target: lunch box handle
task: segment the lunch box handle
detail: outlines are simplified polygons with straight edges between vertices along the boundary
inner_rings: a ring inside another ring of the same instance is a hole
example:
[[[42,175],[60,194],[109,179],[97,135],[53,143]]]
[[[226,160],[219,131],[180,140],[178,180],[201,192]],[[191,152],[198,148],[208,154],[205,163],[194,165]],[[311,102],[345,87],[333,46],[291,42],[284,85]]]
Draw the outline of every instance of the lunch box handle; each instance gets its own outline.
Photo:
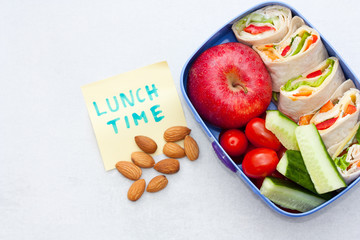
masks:
[[[214,140],[212,143],[212,146],[216,154],[223,164],[232,171],[235,172],[236,172],[236,169],[234,165],[232,164],[230,159],[226,156],[222,150],[217,144]]]

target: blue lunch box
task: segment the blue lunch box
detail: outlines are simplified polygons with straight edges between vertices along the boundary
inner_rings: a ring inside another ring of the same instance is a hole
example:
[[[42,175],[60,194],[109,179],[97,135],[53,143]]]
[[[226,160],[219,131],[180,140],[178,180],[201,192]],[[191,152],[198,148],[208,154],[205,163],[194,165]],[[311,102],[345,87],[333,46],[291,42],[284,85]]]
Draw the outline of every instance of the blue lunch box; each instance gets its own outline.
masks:
[[[182,70],[181,77],[181,87],[182,93],[188,105],[196,120],[200,125],[210,140],[213,148],[218,157],[224,165],[239,176],[253,191],[256,194],[269,206],[278,213],[292,217],[302,217],[313,213],[321,209],[337,199],[344,194],[360,181],[360,178],[357,179],[331,199],[325,202],[319,206],[307,212],[301,213],[295,213],[284,210],[276,205],[267,198],[261,194],[258,188],[254,184],[243,172],[240,165],[239,167],[224,150],[219,143],[218,138],[221,130],[204,121],[199,115],[189,99],[187,93],[187,83],[189,71],[193,63],[202,52],[213,46],[229,42],[237,42],[231,28],[232,24],[254,11],[269,5],[273,5],[275,4],[284,6],[288,8],[292,11],[293,16],[298,16],[302,18],[309,27],[317,29],[296,10],[287,4],[280,2],[265,2],[250,9],[241,14],[229,22],[209,38],[189,59],[185,64]],[[360,82],[349,67],[342,58],[327,41],[319,31],[322,41],[330,56],[334,56],[338,58],[346,79],[352,79],[358,89],[360,85]],[[267,109],[276,109],[275,105],[272,102]]]

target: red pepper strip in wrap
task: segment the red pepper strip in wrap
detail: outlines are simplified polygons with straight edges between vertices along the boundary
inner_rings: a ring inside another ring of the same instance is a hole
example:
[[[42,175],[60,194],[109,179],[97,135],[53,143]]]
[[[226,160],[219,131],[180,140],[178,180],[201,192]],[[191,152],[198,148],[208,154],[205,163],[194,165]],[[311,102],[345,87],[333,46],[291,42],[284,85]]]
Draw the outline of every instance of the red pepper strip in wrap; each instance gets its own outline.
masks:
[[[334,118],[332,118],[318,124],[316,124],[316,128],[319,130],[324,130],[330,127],[337,121],[338,117]]]
[[[290,49],[290,45],[289,45],[287,46],[286,46],[283,50],[281,54],[281,56],[285,56],[288,52]]]
[[[315,71],[307,75],[306,78],[313,78],[321,75],[322,73],[322,71],[320,70],[316,70],[318,71]]]
[[[249,33],[255,35],[268,31],[273,30],[277,30],[273,27],[265,25],[263,26],[256,26],[252,24],[248,26],[244,29],[244,31]]]

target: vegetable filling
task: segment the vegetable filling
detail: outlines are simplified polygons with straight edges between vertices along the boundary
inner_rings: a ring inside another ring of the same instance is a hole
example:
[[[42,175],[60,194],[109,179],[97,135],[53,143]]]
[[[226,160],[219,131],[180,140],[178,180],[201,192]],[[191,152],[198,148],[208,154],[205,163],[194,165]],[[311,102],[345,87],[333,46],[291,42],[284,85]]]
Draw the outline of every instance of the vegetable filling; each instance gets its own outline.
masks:
[[[270,17],[260,13],[254,12],[239,20],[235,25],[235,27],[239,33],[243,31],[253,35],[255,35],[270,31],[276,31],[279,20],[279,16]]]
[[[317,129],[320,130],[324,130],[329,128],[334,125],[339,118],[342,118],[352,114],[356,112],[357,110],[355,104],[352,100],[348,103],[346,107],[341,106],[343,107],[341,108],[345,110],[341,110],[339,106],[334,105],[334,103],[329,100],[328,102],[321,107],[317,114],[312,114],[305,115],[300,117],[298,125],[307,125],[311,123],[314,123]],[[320,122],[319,119],[323,119]],[[324,115],[322,116],[320,118],[320,115]],[[315,116],[316,115],[316,119]]]
[[[335,164],[341,171],[343,173],[347,175],[354,173],[360,170],[360,147],[359,143],[356,143],[347,148],[341,156],[335,158],[334,160]]]
[[[244,29],[244,31],[249,33],[255,35],[268,31],[273,30],[275,31],[276,29],[273,27],[265,25],[263,26],[257,26],[252,24],[248,26]]]
[[[313,34],[312,33],[305,30],[302,31],[291,38],[290,42],[285,42],[280,45],[271,45],[259,46],[258,49],[263,52],[266,56],[268,56],[270,60],[274,61],[280,58],[280,57],[285,58],[297,55],[298,54],[306,51],[313,44],[318,41],[318,36]]]
[[[315,71],[309,74],[305,78],[301,75],[295,78],[288,80],[285,85],[280,89],[287,92],[296,91],[299,87],[304,86],[308,86],[314,88],[319,87],[331,73],[332,73],[335,62],[334,60],[329,58],[330,59],[327,59],[326,63],[322,68]],[[308,96],[312,94],[309,94],[309,88],[306,93],[307,94],[302,94],[300,90],[299,92],[293,94],[293,96]]]

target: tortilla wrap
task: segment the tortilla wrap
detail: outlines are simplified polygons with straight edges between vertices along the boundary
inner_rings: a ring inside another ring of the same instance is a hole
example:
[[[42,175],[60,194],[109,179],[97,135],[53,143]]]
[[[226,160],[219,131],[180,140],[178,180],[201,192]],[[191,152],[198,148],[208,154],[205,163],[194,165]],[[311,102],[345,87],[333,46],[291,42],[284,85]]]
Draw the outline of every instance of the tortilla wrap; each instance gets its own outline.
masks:
[[[345,180],[346,184],[350,184],[353,181],[360,176],[360,144],[354,144],[347,148],[347,153],[343,155],[344,159],[335,159],[335,162],[337,166],[337,168],[344,180]],[[341,163],[337,162],[339,161],[343,161]]]
[[[291,9],[278,5],[271,5],[260,9],[253,12],[241,19],[236,22],[232,25],[232,29],[238,41],[245,44],[250,45],[256,45],[271,42],[277,42],[281,41],[288,32],[292,16]],[[250,25],[262,27],[263,26],[268,26],[269,28],[273,28],[273,30],[269,30],[261,33],[253,33],[245,31],[246,27],[250,26]],[[259,20],[260,15],[260,19],[264,19],[263,21]]]
[[[288,81],[290,87],[287,90],[284,85],[280,89],[280,93],[278,105],[278,109],[286,115],[293,119],[294,121],[298,122],[300,116],[304,115],[318,109],[327,102],[330,97],[345,80],[343,72],[339,64],[338,58],[330,57],[314,68],[302,74],[299,78],[292,82]],[[320,70],[318,69],[324,69],[322,75],[311,78],[306,78],[310,74]],[[300,86],[295,89],[291,88],[291,83],[293,87],[300,83],[309,83]],[[319,86],[315,86],[316,81],[323,79]],[[332,67],[329,62],[333,63]],[[313,87],[309,84],[315,85]],[[301,93],[306,93],[302,95]]]
[[[336,97],[340,92],[335,92],[329,101],[334,102],[338,101],[333,108],[325,112],[317,111],[310,121],[310,123],[317,125],[327,120],[337,118],[335,122],[329,127],[323,130],[319,130],[319,133],[327,149],[336,144],[342,141],[349,135],[354,127],[357,123],[359,118],[360,110],[360,91],[355,88],[351,88],[345,92],[341,98]],[[346,114],[346,112],[348,105],[352,105],[356,107],[356,110],[350,114]]]
[[[272,78],[272,90],[275,92],[279,92],[281,86],[285,84],[290,79],[296,77],[321,63],[323,61],[328,58],[328,54],[321,40],[319,33],[315,30],[305,25],[302,19],[296,16],[291,20],[291,24],[289,32],[281,42],[277,43],[270,43],[262,45],[254,45],[253,48],[261,57],[269,72]]]

